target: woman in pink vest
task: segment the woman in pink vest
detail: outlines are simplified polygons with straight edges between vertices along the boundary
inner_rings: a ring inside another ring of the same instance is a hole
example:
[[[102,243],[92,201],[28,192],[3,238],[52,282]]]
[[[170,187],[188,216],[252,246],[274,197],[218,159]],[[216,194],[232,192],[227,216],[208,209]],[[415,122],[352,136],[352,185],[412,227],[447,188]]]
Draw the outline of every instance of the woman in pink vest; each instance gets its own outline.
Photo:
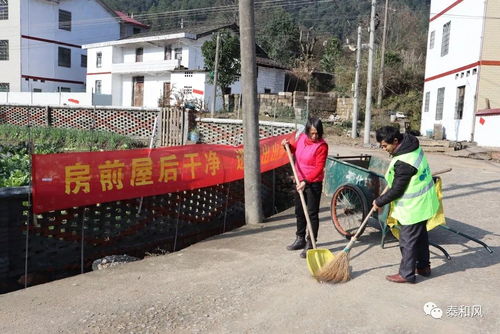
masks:
[[[302,190],[305,198],[315,240],[317,239],[319,224],[319,208],[324,176],[324,168],[328,152],[328,144],[322,139],[323,133],[322,121],[317,118],[313,117],[307,121],[305,128],[305,133],[300,134],[299,138],[294,145],[290,145],[291,150],[294,154],[295,158],[295,165],[300,183],[296,185],[297,191]],[[291,245],[287,246],[287,250],[294,250],[303,249],[300,256],[305,259],[307,250],[312,248],[312,244],[309,235],[306,241],[306,221],[300,198],[298,192],[295,195],[295,211],[297,222],[296,240]],[[283,140],[282,145],[289,144],[288,140]]]

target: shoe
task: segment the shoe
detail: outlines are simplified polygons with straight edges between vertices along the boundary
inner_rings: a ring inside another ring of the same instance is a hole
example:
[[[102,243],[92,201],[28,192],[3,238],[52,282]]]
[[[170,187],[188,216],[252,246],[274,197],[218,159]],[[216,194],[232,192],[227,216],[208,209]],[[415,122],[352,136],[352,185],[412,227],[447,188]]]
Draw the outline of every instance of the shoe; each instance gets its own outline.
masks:
[[[390,275],[386,276],[386,279],[389,281],[397,283],[415,283],[414,281],[410,281],[404,278],[399,274],[393,274],[395,275]]]
[[[429,277],[431,274],[431,267],[429,266],[422,268],[417,268],[416,271],[417,274],[425,277]]]
[[[302,258],[306,258],[307,256],[307,250],[312,249],[313,249],[312,244],[312,242],[308,239],[305,246],[303,250],[300,254],[301,259]]]
[[[291,251],[296,250],[298,250],[304,248],[306,244],[305,237],[299,236],[297,236],[295,241],[291,244],[286,247],[286,249]]]

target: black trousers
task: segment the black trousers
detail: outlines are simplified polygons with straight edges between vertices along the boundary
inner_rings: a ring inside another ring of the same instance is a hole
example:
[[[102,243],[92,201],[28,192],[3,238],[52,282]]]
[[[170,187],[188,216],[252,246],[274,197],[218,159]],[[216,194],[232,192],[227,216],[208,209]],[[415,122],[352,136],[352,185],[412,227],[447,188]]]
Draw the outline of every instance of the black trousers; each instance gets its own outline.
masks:
[[[320,201],[322,190],[322,182],[315,182],[311,183],[307,183],[303,192],[305,199],[308,213],[310,218],[315,240],[317,239],[318,232],[319,226],[319,211]],[[295,198],[295,211],[297,222],[297,230],[296,235],[298,236],[305,237],[307,227],[307,223],[302,206],[299,194],[296,191]]]
[[[429,245],[428,234],[426,228],[427,221],[422,221],[411,225],[400,225],[400,237],[399,241],[400,245],[400,250],[402,255],[402,259],[400,264],[399,273],[402,277],[410,281],[416,280],[415,273],[416,268],[422,269],[430,265]]]

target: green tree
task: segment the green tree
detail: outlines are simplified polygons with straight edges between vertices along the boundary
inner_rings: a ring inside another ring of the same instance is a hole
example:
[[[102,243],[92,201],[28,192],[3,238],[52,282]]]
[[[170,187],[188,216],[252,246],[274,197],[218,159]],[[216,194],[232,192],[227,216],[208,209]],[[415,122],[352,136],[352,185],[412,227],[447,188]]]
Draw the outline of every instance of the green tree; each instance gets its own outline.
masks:
[[[323,55],[320,60],[320,64],[323,71],[334,74],[336,67],[338,64],[339,59],[342,55],[342,48],[341,43],[338,38],[332,37],[324,42],[324,51]]]
[[[283,65],[289,66],[293,66],[300,53],[299,47],[297,42],[299,39],[299,27],[288,12],[280,8],[262,17],[263,27],[259,32],[257,38],[258,43],[270,57]]]
[[[226,92],[230,85],[239,79],[241,66],[240,63],[240,46],[239,37],[230,31],[228,30],[219,30],[220,36],[218,71],[217,85],[223,93]],[[214,79],[213,75],[215,68],[216,42],[217,38],[215,33],[210,40],[206,41],[202,46],[202,54],[204,58],[205,66],[210,74],[208,80],[209,83],[214,84]],[[225,105],[224,94],[222,94],[223,101],[223,105]]]

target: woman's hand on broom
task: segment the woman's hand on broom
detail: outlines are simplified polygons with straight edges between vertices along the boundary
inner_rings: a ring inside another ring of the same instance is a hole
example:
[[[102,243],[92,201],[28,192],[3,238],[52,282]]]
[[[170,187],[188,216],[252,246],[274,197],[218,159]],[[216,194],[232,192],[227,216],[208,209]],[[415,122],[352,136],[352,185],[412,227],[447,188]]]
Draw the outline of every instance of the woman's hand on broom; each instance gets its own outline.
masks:
[[[283,139],[281,143],[282,147],[283,146],[289,145],[289,140],[287,139]]]
[[[302,180],[304,181],[300,181],[296,186],[297,191],[302,191],[304,190],[306,185],[306,181]]]

